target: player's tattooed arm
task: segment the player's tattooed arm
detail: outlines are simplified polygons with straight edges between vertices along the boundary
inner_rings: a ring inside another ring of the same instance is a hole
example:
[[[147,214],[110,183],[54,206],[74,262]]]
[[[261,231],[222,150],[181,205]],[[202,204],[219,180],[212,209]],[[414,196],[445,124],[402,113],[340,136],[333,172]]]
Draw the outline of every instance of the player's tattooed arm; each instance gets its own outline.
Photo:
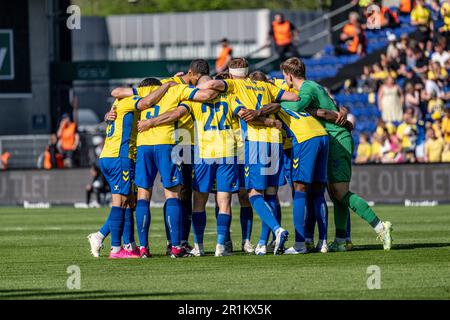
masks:
[[[226,85],[224,81],[220,80],[211,80],[204,83],[198,85],[197,88],[201,89],[202,90],[213,90],[221,92],[224,92],[226,89]]]
[[[353,130],[353,124],[349,121],[346,119],[346,115],[347,114],[338,112],[331,110],[325,109],[307,108],[306,111],[316,118],[319,118],[325,120],[325,121],[337,124],[351,131]]]
[[[259,117],[277,113],[281,109],[281,105],[278,103],[272,103],[266,105],[262,108],[258,110],[254,110],[244,109],[243,113],[241,118],[246,122],[251,121]]]
[[[172,86],[172,82],[167,82],[162,85],[157,89],[145,97],[140,100],[137,104],[137,108],[140,110],[145,110],[152,107],[157,103],[158,103],[160,99],[164,96],[168,89]]]
[[[259,126],[274,127],[278,129],[282,129],[282,125],[281,121],[264,116],[258,116],[251,119],[250,120],[247,116],[248,121],[243,117],[249,113],[246,113],[250,110],[243,108],[236,114],[242,119],[248,123]]]
[[[207,89],[201,89],[197,91],[196,92],[194,96],[191,100],[193,101],[200,102],[205,102],[216,98],[219,94],[219,92],[215,90]]]
[[[184,107],[178,107],[177,109],[172,111],[166,112],[158,116],[158,117],[140,121],[138,121],[138,130],[139,132],[143,132],[155,127],[173,123],[178,120],[188,112],[188,110]]]
[[[112,89],[111,96],[117,99],[121,99],[129,97],[133,95],[134,94],[133,89],[134,88],[119,88]]]
[[[299,96],[293,92],[285,91],[279,100],[284,101],[296,102],[300,100]]]

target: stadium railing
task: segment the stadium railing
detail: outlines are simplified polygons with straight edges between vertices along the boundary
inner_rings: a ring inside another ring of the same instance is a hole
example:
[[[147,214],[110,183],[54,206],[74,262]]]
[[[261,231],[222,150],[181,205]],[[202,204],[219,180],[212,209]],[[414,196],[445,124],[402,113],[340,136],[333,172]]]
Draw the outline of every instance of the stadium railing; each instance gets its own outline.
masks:
[[[46,134],[40,135],[28,135],[0,136],[0,155],[7,151],[12,155],[8,162],[8,169],[19,169],[37,168],[40,155],[44,152],[46,147],[49,143],[50,135]]]

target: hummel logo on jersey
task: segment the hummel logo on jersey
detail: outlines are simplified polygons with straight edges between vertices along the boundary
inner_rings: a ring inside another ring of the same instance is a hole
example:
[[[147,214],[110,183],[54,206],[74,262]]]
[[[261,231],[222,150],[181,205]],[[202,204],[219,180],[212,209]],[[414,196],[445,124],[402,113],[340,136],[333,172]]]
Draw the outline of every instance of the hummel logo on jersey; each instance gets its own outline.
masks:
[[[299,165],[298,161],[299,163],[299,158],[295,159],[293,159],[293,168],[296,169],[297,169]]]
[[[176,182],[178,180],[176,176],[173,176],[172,181],[172,182]]]
[[[115,185],[114,188],[115,191],[118,191],[119,190],[119,186],[117,185]]]

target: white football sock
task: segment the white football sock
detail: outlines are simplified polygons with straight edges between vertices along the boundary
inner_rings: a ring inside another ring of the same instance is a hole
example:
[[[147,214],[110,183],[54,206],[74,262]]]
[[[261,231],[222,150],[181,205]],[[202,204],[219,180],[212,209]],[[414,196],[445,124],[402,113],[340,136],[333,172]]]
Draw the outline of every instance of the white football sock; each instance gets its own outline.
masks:
[[[375,226],[375,228],[374,229],[376,233],[382,233],[380,232],[384,231],[384,226],[381,221]]]

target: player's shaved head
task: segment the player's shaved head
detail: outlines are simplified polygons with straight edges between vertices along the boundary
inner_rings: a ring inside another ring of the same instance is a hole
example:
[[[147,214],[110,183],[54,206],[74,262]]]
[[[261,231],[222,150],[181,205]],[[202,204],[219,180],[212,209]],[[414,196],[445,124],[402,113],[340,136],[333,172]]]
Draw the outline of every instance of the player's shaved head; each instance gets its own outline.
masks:
[[[260,71],[255,71],[250,74],[249,78],[254,81],[259,81],[268,82],[269,79],[268,78],[265,73],[264,73]]]
[[[305,79],[306,69],[304,62],[300,59],[295,57],[294,58],[290,58],[281,64],[281,69],[285,74],[290,75],[298,79]]]
[[[161,81],[155,78],[146,78],[139,83],[138,87],[158,86],[160,86],[162,85]]]
[[[197,75],[201,76],[208,75],[210,74],[210,70],[209,65],[207,61],[203,59],[195,59],[197,60],[193,60],[190,65],[189,70],[193,75]]]

